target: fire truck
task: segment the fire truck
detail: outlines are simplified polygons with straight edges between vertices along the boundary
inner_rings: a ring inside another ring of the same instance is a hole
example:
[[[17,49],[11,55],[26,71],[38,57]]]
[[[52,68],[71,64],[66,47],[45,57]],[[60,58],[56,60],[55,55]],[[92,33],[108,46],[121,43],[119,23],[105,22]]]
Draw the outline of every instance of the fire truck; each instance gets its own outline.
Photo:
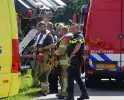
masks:
[[[101,79],[109,79],[110,81],[113,79],[118,83],[123,82],[124,76],[124,44],[123,46],[124,40],[124,28],[123,26],[124,22],[123,18],[124,14],[124,1],[122,0],[90,0],[88,10],[89,8],[86,19],[85,18],[86,23],[84,24],[85,28],[85,32],[84,30],[85,36],[85,54],[86,58],[85,65],[85,82],[87,87],[92,87],[96,84],[99,84],[101,81]]]
[[[63,11],[66,6],[67,5],[60,0],[31,0],[33,1],[29,0],[22,1],[20,0],[15,0],[15,4],[16,12],[18,13],[17,17],[18,15],[18,30],[20,43],[19,46],[19,52],[21,59],[21,67],[22,71],[24,69],[31,68],[30,60],[34,59],[33,58],[33,55],[32,55],[30,50],[32,49],[30,48],[33,43],[33,41],[32,41],[36,35],[38,31],[36,30],[36,26],[38,22],[42,20],[47,22],[49,21],[55,16],[59,14],[62,14]]]

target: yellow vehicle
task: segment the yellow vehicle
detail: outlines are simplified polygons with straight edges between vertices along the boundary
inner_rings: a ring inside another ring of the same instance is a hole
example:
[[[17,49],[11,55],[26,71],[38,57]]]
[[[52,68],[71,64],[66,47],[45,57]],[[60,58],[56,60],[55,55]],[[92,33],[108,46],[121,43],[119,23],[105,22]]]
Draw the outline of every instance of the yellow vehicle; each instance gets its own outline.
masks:
[[[19,59],[19,50],[17,28],[16,15],[14,3],[14,0],[0,0],[0,98],[1,98],[14,95],[18,93],[20,80],[20,75],[19,70],[20,72]]]

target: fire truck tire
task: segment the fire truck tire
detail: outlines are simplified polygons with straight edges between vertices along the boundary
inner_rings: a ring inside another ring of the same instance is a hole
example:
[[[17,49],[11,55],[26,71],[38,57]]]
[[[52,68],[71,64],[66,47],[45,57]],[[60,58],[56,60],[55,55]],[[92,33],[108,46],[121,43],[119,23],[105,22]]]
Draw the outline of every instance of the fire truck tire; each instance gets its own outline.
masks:
[[[89,78],[89,76],[85,78],[85,84],[87,88],[95,88],[99,86],[100,85],[100,81],[101,79],[97,77],[92,77],[90,76]]]
[[[123,82],[123,79],[116,79],[116,82],[118,86],[122,86]]]

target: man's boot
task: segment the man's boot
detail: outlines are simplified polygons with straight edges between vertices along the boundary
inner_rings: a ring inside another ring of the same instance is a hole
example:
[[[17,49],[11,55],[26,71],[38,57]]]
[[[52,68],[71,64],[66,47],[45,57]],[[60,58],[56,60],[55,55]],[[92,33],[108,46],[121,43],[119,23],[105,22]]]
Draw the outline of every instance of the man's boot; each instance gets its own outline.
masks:
[[[89,99],[89,97],[87,93],[87,92],[83,94],[80,96],[81,97],[76,99],[79,100]]]
[[[58,94],[58,99],[63,99],[67,97],[68,95],[67,91],[66,93],[66,88],[64,92],[63,90],[62,92],[59,96]]]
[[[67,97],[65,96],[59,95],[58,98],[59,99],[63,99]]]
[[[66,98],[68,94],[66,93],[68,92],[62,92],[59,96],[58,94],[58,99],[62,99]]]
[[[41,93],[43,96],[47,96],[47,95],[49,92],[49,84],[44,82],[41,82]]]
[[[41,95],[43,96],[47,96],[48,93],[45,91],[41,91]]]
[[[56,97],[58,97],[62,94],[58,93],[57,92]]]
[[[39,81],[36,77],[35,79],[33,78],[32,86],[30,87],[35,88],[39,87]]]
[[[67,91],[67,78],[62,78],[62,86],[61,95],[58,96],[58,99],[62,99],[66,98],[68,94]]]
[[[74,100],[74,98],[68,98],[68,97],[63,100]]]

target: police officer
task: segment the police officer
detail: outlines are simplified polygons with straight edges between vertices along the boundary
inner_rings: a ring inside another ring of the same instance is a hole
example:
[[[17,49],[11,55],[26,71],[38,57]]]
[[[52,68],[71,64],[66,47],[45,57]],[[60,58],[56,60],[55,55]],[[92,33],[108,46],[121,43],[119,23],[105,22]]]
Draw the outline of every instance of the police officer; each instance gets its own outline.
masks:
[[[67,52],[70,59],[69,63],[70,63],[69,67],[68,68],[68,97],[64,100],[74,100],[74,80],[76,81],[80,88],[82,95],[76,100],[80,100],[89,99],[88,92],[87,94],[86,88],[81,78],[80,67],[82,62],[82,58],[84,46],[84,38],[80,31],[80,26],[76,24],[75,24],[73,29],[74,35],[72,39],[70,40],[70,44],[68,46]]]
[[[36,66],[34,70],[34,78],[33,76],[34,83],[36,79],[37,81],[37,77],[40,81],[41,87],[41,92],[43,95],[47,95],[48,92],[49,94],[49,84],[48,79],[51,69],[49,63],[48,65],[49,58],[50,48],[51,50],[52,46],[54,43],[52,35],[49,33],[50,32],[46,30],[46,23],[43,21],[42,20],[39,24],[39,29],[40,33],[37,38],[35,44],[37,48],[37,57]]]

